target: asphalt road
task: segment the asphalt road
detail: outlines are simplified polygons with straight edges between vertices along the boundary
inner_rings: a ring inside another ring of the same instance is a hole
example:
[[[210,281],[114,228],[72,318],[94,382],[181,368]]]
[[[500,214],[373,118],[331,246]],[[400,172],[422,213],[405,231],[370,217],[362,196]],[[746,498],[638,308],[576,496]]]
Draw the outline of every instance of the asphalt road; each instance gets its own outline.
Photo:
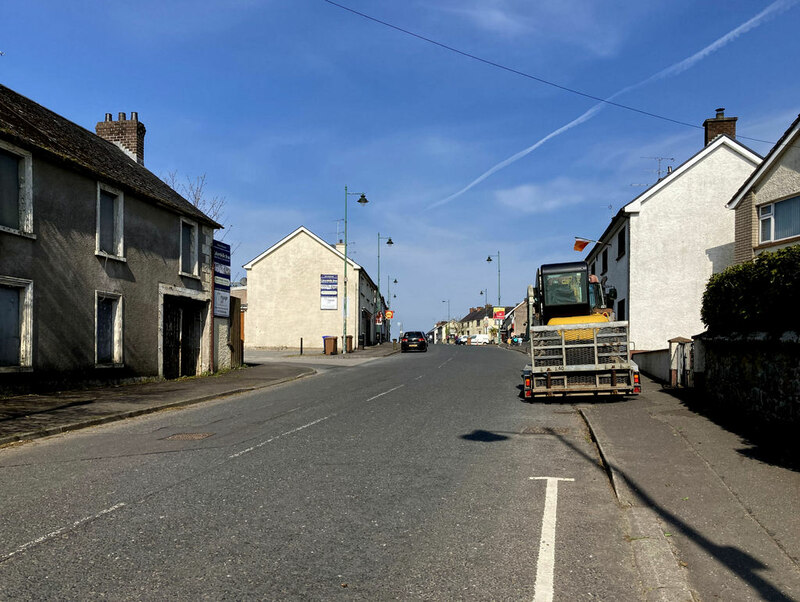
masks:
[[[0,599],[489,599],[636,600],[643,596],[630,548],[623,531],[623,519],[584,422],[570,404],[524,404],[517,395],[524,355],[498,348],[434,346],[426,353],[400,354],[354,366],[331,366],[312,377],[259,392],[152,415],[0,450]]]

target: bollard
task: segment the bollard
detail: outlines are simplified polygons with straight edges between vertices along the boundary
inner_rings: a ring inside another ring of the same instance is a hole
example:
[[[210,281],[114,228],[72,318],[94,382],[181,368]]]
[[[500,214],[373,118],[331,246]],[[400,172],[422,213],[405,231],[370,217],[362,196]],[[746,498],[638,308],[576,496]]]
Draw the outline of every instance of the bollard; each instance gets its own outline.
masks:
[[[301,336],[300,341],[300,355],[303,355],[303,339]]]

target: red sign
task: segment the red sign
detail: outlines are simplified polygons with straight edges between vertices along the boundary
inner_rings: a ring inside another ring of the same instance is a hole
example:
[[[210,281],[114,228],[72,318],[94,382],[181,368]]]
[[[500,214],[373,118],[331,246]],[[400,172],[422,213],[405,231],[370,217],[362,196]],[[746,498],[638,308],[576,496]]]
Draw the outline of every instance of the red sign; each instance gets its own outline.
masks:
[[[375,324],[378,325],[382,325],[383,323],[383,314],[379,312],[376,316],[375,320]]]
[[[385,317],[388,321],[389,320],[393,319],[394,312],[392,311],[394,310],[386,310],[385,313]]]
[[[503,320],[505,317],[505,309],[502,307],[494,307],[493,310],[493,315],[494,319]]]

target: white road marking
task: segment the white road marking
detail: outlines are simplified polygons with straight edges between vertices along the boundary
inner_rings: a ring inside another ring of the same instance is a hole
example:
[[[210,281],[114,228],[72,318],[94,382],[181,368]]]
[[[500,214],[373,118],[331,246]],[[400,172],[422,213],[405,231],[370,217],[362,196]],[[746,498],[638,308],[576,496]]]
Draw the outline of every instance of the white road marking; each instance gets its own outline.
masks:
[[[546,480],[547,484],[539,550],[535,586],[534,602],[552,602],[554,590],[555,538],[557,507],[558,481],[575,481],[571,478],[545,477],[530,477],[531,480]]]
[[[442,368],[442,367],[453,359],[453,356],[452,356],[449,358],[444,362],[437,367],[438,368]]]
[[[118,503],[91,516],[85,517],[74,522],[70,525],[62,527],[24,544],[15,550],[0,557],[0,563],[4,562],[16,555],[23,552],[27,549],[54,538],[65,532],[73,530],[83,524],[100,518],[105,515],[113,512],[125,506],[125,503]]]
[[[416,376],[415,380],[419,380],[423,378],[424,375],[421,375],[417,377]]]
[[[255,450],[282,437],[289,435],[314,425],[317,424],[334,416],[335,414],[330,415],[316,420],[296,428],[282,433],[251,447],[236,453],[229,456],[229,458],[236,458]]]
[[[404,386],[405,385],[400,385],[384,392],[374,396],[366,400],[368,402],[387,394],[392,392]]]

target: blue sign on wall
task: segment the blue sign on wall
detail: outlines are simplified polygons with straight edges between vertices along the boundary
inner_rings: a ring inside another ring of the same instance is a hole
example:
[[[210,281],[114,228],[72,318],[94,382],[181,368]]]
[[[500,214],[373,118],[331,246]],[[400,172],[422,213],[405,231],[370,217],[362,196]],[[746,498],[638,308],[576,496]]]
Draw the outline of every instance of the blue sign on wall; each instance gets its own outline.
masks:
[[[212,244],[212,252],[214,271],[214,316],[228,318],[230,311],[230,288],[231,284],[230,251],[230,245],[220,241],[214,240]]]

